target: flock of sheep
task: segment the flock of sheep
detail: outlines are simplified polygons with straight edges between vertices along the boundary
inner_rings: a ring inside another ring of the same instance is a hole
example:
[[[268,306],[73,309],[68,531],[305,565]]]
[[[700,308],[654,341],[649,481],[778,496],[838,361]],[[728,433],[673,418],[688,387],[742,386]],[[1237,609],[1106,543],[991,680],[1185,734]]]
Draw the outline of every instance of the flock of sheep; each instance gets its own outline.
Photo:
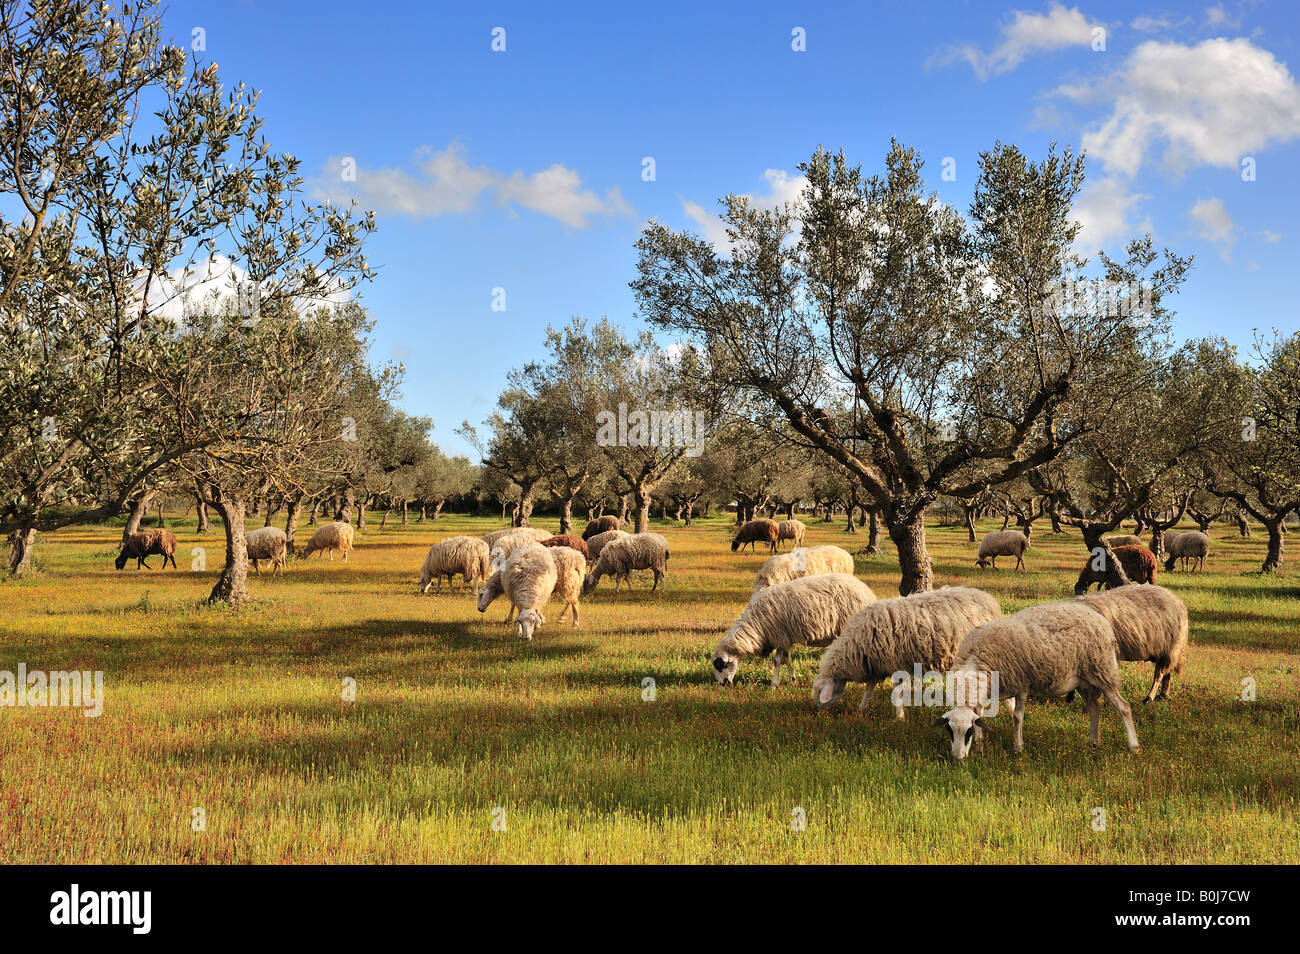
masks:
[[[761,543],[773,554],[757,572],[748,604],[713,649],[710,664],[718,683],[732,685],[744,657],[772,657],[774,688],[794,646],[825,647],[813,685],[813,703],[819,711],[836,708],[847,682],[864,683],[863,709],[878,684],[892,679],[897,718],[904,719],[905,701],[898,688],[922,674],[945,676],[959,701],[933,723],[949,732],[953,757],[963,759],[986,726],[985,720],[1003,701],[1014,715],[1016,752],[1023,748],[1023,722],[1029,694],[1071,698],[1082,693],[1090,715],[1090,742],[1098,744],[1100,700],[1108,700],[1123,721],[1130,750],[1140,750],[1129,706],[1120,694],[1119,660],[1154,663],[1154,680],[1144,702],[1168,696],[1171,677],[1180,671],[1188,642],[1188,613],[1180,599],[1156,583],[1157,559],[1134,535],[1111,536],[1084,565],[1071,600],[1043,603],[1004,617],[996,599],[981,590],[956,586],[882,601],[855,575],[852,555],[835,545],[802,547],[807,528],[800,521],[759,518],[742,524],[731,542],[732,552]],[[665,584],[671,548],[661,533],[625,533],[614,516],[592,519],[580,536],[524,527],[445,539],[429,547],[418,576],[421,594],[445,578],[452,593],[456,575],[475,591],[479,613],[504,594],[510,604],[506,618],[528,640],[547,622],[544,606],[552,597],[563,603],[557,622],[569,612],[571,626],[579,626],[579,602],[607,576],[631,588],[634,571],[652,571],[655,591]],[[145,556],[160,555],[175,568],[176,537],[161,527],[126,536],[115,564],[121,570],[131,556],[146,568]],[[268,525],[246,534],[247,556],[259,574],[262,560],[282,574],[288,549],[285,532]],[[1014,557],[1020,570],[1031,541],[1024,532],[1005,530],[987,534],[978,546],[977,566],[996,568],[996,557]],[[337,521],[318,528],[298,556],[340,551],[345,561],[354,541],[351,524]],[[1199,569],[1210,549],[1204,533],[1166,534],[1167,571],[1180,559]],[[789,553],[776,553],[786,539],[794,545]]]
[[[892,680],[897,718],[904,719],[906,698],[898,689],[920,676],[944,676],[949,683],[948,702],[957,702],[933,723],[949,732],[953,758],[964,759],[987,726],[983,719],[1003,701],[1013,713],[1016,752],[1023,749],[1023,722],[1029,694],[1071,698],[1076,691],[1084,696],[1090,718],[1090,743],[1098,744],[1100,707],[1103,697],[1121,715],[1130,751],[1140,751],[1130,707],[1120,694],[1119,660],[1154,663],[1154,680],[1144,702],[1168,696],[1171,676],[1181,671],[1189,633],[1187,609],[1175,594],[1155,584],[1156,556],[1133,537],[1112,537],[1084,566],[1072,600],[1041,603],[1004,618],[996,598],[975,588],[953,587],[882,600],[852,574],[852,556],[836,546],[821,546],[772,556],[758,572],[749,604],[716,645],[710,662],[718,683],[732,685],[743,657],[772,656],[774,687],[794,645],[825,647],[813,685],[813,701],[818,710],[835,708],[848,681],[866,684],[860,708],[865,708],[876,685]],[[995,567],[996,556],[1015,557],[1021,570],[1030,538],[1016,530],[988,533],[979,546],[977,565]],[[1194,531],[1166,538],[1169,570],[1178,559],[1202,562],[1208,553],[1208,536]],[[777,548],[771,520],[742,525],[732,548],[751,539],[768,541],[770,550]],[[1094,582],[1105,589],[1087,593]]]
[[[176,569],[175,556],[177,540],[173,532],[166,528],[153,528],[125,535],[115,563],[117,570],[123,569],[130,558],[137,559],[137,570],[142,566],[148,570],[147,557],[159,555],[163,557],[163,569],[169,562]],[[287,555],[288,545],[286,532],[275,527],[267,526],[247,532],[245,538],[247,557],[259,576],[261,561],[268,561],[274,574],[282,575]],[[304,559],[317,552],[327,553],[332,562],[334,550],[341,551],[344,561],[353,547],[354,532],[350,523],[339,521],[323,525],[314,532],[307,545],[295,553],[297,558]]]

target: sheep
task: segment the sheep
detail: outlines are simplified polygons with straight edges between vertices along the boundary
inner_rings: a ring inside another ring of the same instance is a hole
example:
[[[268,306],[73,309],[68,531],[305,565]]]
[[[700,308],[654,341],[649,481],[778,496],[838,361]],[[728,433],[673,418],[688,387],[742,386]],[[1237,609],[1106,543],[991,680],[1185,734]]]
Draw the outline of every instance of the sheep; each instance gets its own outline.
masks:
[[[426,593],[435,579],[438,583],[434,593],[440,593],[442,581],[445,576],[450,589],[454,592],[454,575],[460,573],[465,584],[472,585],[476,594],[485,583],[489,570],[489,547],[482,539],[463,535],[450,537],[435,544],[430,547],[420,571],[419,582],[419,593]]]
[[[1060,697],[1077,688],[1086,699],[1090,718],[1090,744],[1099,744],[1100,695],[1110,702],[1124,721],[1130,752],[1140,752],[1130,707],[1121,694],[1116,633],[1106,618],[1077,599],[1034,605],[1007,617],[985,623],[971,631],[958,646],[956,667],[951,676],[957,704],[932,723],[946,728],[950,735],[952,757],[963,760],[987,724],[975,706],[1007,699],[1015,722],[1014,751],[1023,752],[1023,722],[1029,693]]]
[[[521,545],[514,550],[501,568],[492,574],[479,594],[477,606],[479,612],[484,613],[491,602],[504,592],[510,600],[511,606],[505,621],[509,623],[518,611],[517,627],[520,637],[531,640],[534,630],[546,621],[541,608],[554,591],[558,576],[556,564],[551,548],[545,548],[534,542]]]
[[[1029,537],[1020,531],[1007,530],[991,532],[985,535],[979,544],[976,565],[983,569],[991,564],[996,571],[996,557],[1001,556],[1014,556],[1017,560],[1016,569],[1026,569],[1023,558],[1024,551],[1030,547]]]
[[[783,540],[792,540],[794,549],[802,546],[807,527],[800,520],[791,519],[778,523],[778,544]]]
[[[775,552],[779,534],[778,524],[774,521],[766,518],[758,518],[747,522],[743,524],[731,542],[731,549],[734,553],[745,545],[749,545],[752,550],[757,542],[767,543],[769,552]]]
[[[285,532],[276,527],[265,526],[247,533],[245,538],[247,557],[251,561],[256,573],[260,576],[260,560],[270,560],[273,574],[283,575],[287,552],[287,537]]]
[[[1152,584],[1156,583],[1157,563],[1154,555],[1147,547],[1140,545],[1111,545],[1110,551],[1123,571],[1123,576],[1130,584]],[[1077,596],[1085,594],[1093,583],[1108,589],[1125,584],[1125,580],[1113,568],[1109,557],[1103,548],[1101,554],[1094,551],[1094,555],[1089,557],[1076,582],[1073,593]],[[1101,569],[1096,566],[1100,561]]]
[[[571,610],[571,626],[579,627],[579,604],[587,561],[585,555],[578,549],[566,546],[554,546],[548,548],[556,567],[557,577],[552,593],[566,604],[555,620],[558,622],[563,618],[565,610]],[[524,638],[531,638],[530,634]]]
[[[1189,621],[1187,608],[1179,598],[1166,588],[1152,585],[1122,587],[1077,597],[1076,601],[1099,613],[1109,621],[1117,639],[1120,659],[1128,661],[1150,661],[1155,666],[1153,683],[1143,702],[1147,703],[1168,696],[1172,674],[1180,674],[1188,643]]]
[[[499,569],[516,548],[526,543],[539,543],[552,535],[547,532],[534,528],[517,528],[496,538],[495,542],[489,543],[490,551],[489,565],[493,569]]]
[[[589,521],[581,536],[585,540],[589,540],[596,535],[619,529],[621,522],[618,517],[611,515],[605,515]]]
[[[1140,537],[1132,534],[1118,534],[1105,537],[1105,542],[1113,548],[1121,546],[1143,546],[1144,544]]]
[[[733,685],[741,656],[773,656],[772,687],[778,687],[780,666],[788,661],[790,649],[798,643],[821,647],[832,644],[848,620],[865,605],[875,602],[876,596],[866,584],[850,574],[837,573],[805,577],[777,584],[755,593],[742,613],[717,643],[711,658],[711,665],[717,682],[726,686]]]
[[[614,575],[616,593],[620,581],[625,581],[632,588],[631,573],[636,570],[652,570],[654,575],[653,594],[666,580],[667,563],[670,556],[669,544],[665,537],[656,533],[639,533],[613,539],[604,545],[591,571],[583,582],[583,595],[593,591],[603,576]]]
[[[321,526],[315,531],[307,544],[299,554],[299,558],[304,560],[314,552],[321,551],[328,551],[330,560],[333,561],[333,552],[337,549],[341,551],[345,562],[348,558],[348,554],[353,547],[353,528],[348,522],[338,521]]]
[[[482,540],[492,549],[499,540],[508,535],[515,534],[523,534],[538,542],[551,536],[551,532],[536,527],[517,527],[513,526],[482,535]]]
[[[615,529],[595,535],[586,541],[589,555],[589,562],[594,564],[598,559],[605,546],[612,540],[623,537],[631,537],[629,533],[620,529]]]
[[[852,573],[854,569],[853,558],[847,551],[832,545],[827,545],[809,548],[796,548],[789,553],[770,557],[763,565],[756,576],[753,587],[754,592],[779,583],[802,577],[832,573]]]
[[[1003,615],[995,597],[975,588],[949,587],[912,595],[879,600],[862,608],[846,623],[840,635],[823,654],[813,688],[813,700],[818,709],[835,708],[848,680],[868,684],[858,710],[865,711],[876,684],[901,672],[913,677],[915,667],[928,672],[942,672],[951,668],[959,643],[975,627]],[[902,722],[906,713],[901,701],[895,699],[896,718]]]
[[[141,567],[150,568],[145,559],[148,555],[162,555],[164,559],[164,570],[170,560],[173,569],[177,568],[174,555],[177,545],[177,540],[173,532],[166,528],[154,528],[127,535],[123,541],[120,552],[115,560],[115,569],[122,570],[130,557],[137,558],[137,570]]]
[[[581,554],[585,561],[590,559],[590,553],[587,542],[577,535],[571,533],[569,534],[555,535],[540,541],[543,546],[550,547],[568,547],[575,550]]]
[[[1190,531],[1174,534],[1167,534],[1164,539],[1165,549],[1167,556],[1164,566],[1166,570],[1172,572],[1176,561],[1181,560],[1186,571],[1188,559],[1192,560],[1193,572],[1203,568],[1204,560],[1209,554],[1210,539],[1207,534],[1196,531]]]

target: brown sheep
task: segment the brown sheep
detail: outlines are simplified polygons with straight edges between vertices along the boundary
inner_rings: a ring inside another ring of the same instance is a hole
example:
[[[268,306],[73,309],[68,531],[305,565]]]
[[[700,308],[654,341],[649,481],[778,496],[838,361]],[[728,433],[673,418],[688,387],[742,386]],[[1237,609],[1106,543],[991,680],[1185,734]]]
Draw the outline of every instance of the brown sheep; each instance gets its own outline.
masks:
[[[1140,545],[1121,545],[1110,548],[1129,582],[1137,584],[1156,584],[1157,562],[1154,554],[1147,547]],[[1123,584],[1118,575],[1112,571],[1109,559],[1102,554],[1102,562],[1105,569],[1095,569],[1097,556],[1090,556],[1075,585],[1074,591],[1076,596],[1085,594],[1093,583],[1108,589]]]
[[[583,540],[588,540],[594,535],[612,530],[619,529],[621,521],[618,517],[611,515],[606,515],[594,519],[590,521],[581,536]]]
[[[574,534],[565,534],[555,535],[541,541],[541,545],[545,547],[556,547],[567,546],[581,553],[585,561],[590,562],[590,554],[586,541]]]
[[[734,553],[745,545],[750,545],[752,549],[757,549],[754,545],[758,542],[767,543],[769,552],[775,552],[779,534],[778,524],[773,520],[765,518],[757,518],[743,524],[731,542],[731,549]]]
[[[115,561],[115,569],[122,570],[130,557],[137,558],[137,570],[141,567],[150,568],[144,559],[149,555],[163,555],[165,568],[169,560],[173,568],[177,568],[174,556],[178,541],[171,529],[157,528],[138,532],[127,536]]]

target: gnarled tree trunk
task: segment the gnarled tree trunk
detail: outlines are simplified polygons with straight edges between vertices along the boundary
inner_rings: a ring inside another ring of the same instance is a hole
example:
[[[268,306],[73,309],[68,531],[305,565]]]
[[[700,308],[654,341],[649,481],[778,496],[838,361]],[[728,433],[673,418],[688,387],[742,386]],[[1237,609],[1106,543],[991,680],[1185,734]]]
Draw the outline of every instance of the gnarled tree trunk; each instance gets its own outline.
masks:
[[[10,535],[8,540],[10,548],[9,571],[13,577],[22,577],[33,571],[32,555],[37,532],[33,527],[15,529]]]
[[[241,497],[230,500],[224,498],[214,501],[225,525],[226,544],[225,565],[221,575],[208,598],[209,603],[224,603],[234,606],[245,602],[251,597],[247,588],[248,561],[245,534],[245,515],[246,503]]]
[[[920,507],[919,511],[907,512],[892,517],[887,513],[886,518],[889,534],[898,551],[902,575],[898,592],[904,596],[931,590],[933,586],[933,570],[927,547],[924,521],[925,509]]]

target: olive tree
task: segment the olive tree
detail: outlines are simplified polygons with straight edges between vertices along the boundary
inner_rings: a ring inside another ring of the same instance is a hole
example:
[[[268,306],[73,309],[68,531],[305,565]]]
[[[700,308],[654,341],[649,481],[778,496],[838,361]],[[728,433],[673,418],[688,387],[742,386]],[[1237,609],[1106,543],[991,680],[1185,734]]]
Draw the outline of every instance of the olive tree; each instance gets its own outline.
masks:
[[[655,326],[684,334],[707,356],[709,376],[698,385],[748,395],[783,413],[793,430],[838,462],[877,508],[899,553],[904,595],[933,586],[924,522],[928,508],[942,495],[964,498],[1015,479],[1050,461],[1104,417],[1126,382],[1106,378],[1124,356],[1159,341],[1169,322],[1164,300],[1182,281],[1187,262],[1167,253],[1159,267],[1149,239],[1132,241],[1122,262],[1098,257],[1107,288],[1145,289],[1145,295],[1064,295],[1091,272],[1073,247],[1079,231],[1071,206],[1084,180],[1083,158],[1053,149],[1038,163],[1001,143],[980,157],[978,178],[967,218],[925,191],[918,154],[895,142],[879,175],[865,175],[843,157],[819,149],[801,168],[807,184],[796,202],[773,210],[757,209],[743,196],[728,196],[721,203],[731,249],[725,254],[695,236],[652,222],[639,240],[639,276],[632,284],[643,315]]]

